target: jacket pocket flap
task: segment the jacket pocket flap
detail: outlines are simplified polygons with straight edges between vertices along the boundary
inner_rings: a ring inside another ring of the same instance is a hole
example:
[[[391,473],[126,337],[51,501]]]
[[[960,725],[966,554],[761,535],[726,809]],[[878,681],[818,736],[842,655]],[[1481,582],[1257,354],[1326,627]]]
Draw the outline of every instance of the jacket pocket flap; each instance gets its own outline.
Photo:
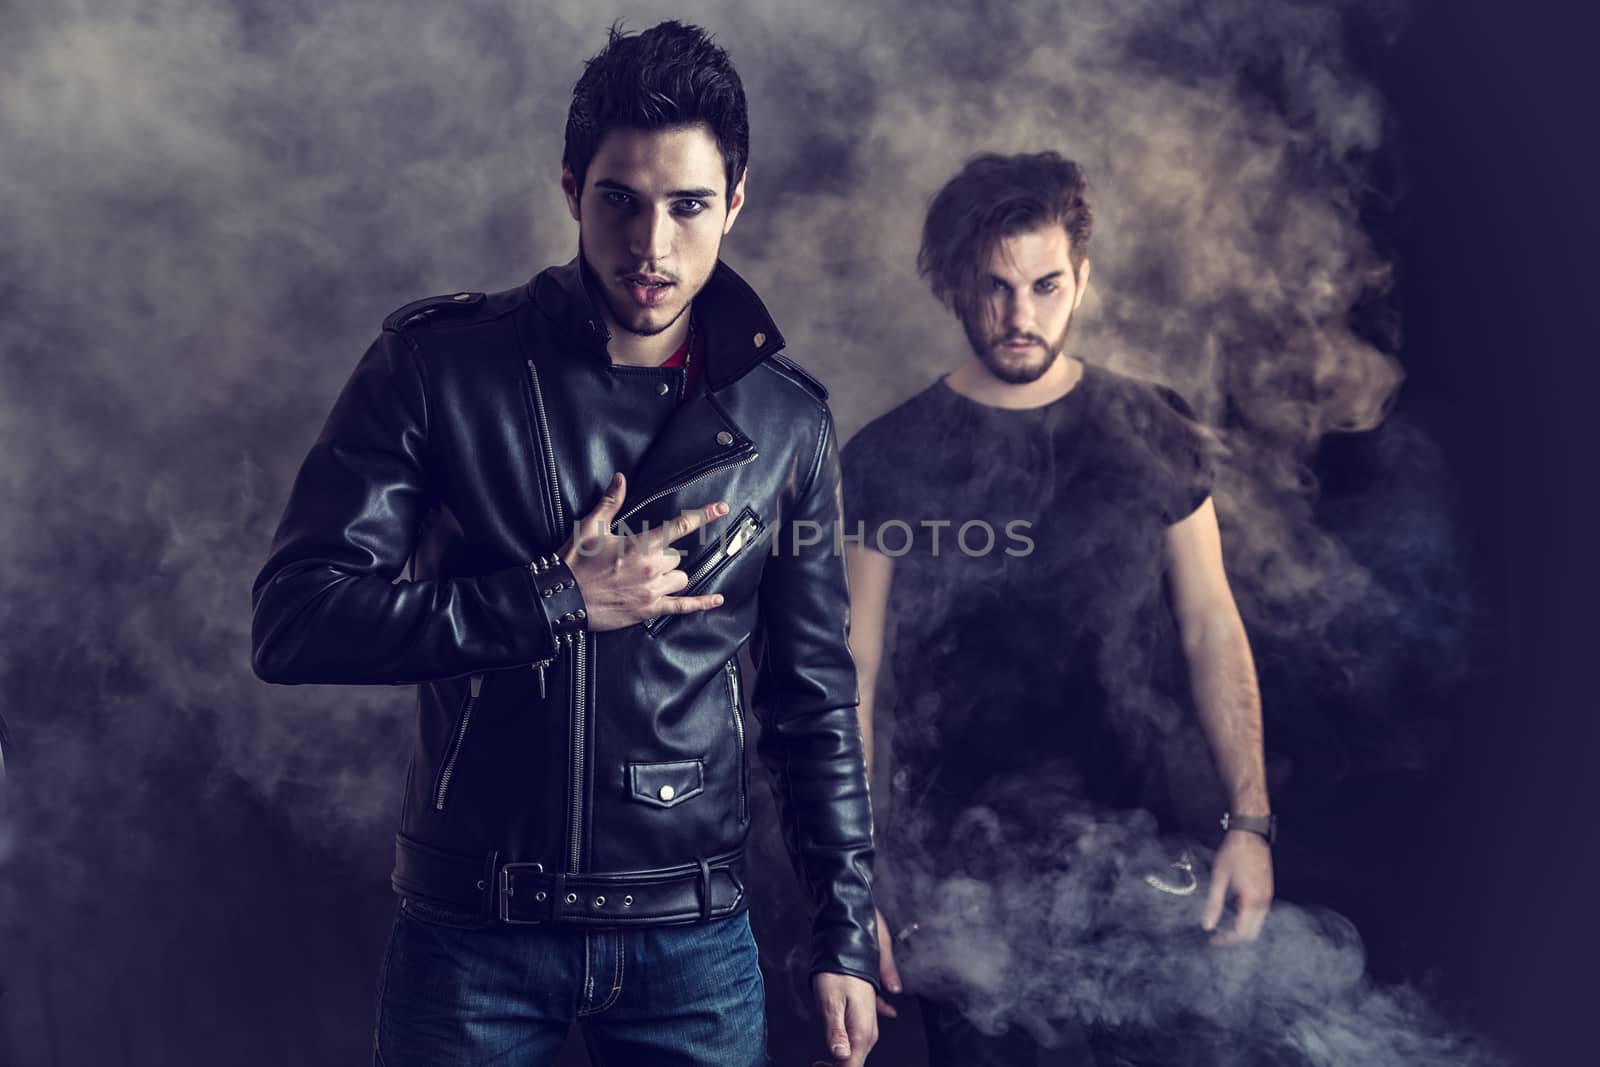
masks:
[[[665,808],[674,806],[703,791],[703,760],[691,760],[655,763],[632,763],[628,765],[631,788],[634,798],[652,805]]]

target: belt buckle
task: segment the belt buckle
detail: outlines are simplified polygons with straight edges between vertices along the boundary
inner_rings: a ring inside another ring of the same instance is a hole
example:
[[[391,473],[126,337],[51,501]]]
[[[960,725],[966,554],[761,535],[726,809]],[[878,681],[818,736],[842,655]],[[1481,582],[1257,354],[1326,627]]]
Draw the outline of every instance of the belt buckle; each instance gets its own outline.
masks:
[[[514,918],[509,913],[509,900],[513,894],[512,883],[512,876],[515,869],[525,869],[534,874],[544,874],[543,863],[508,863],[501,866],[498,877],[497,908],[499,921],[513,925],[538,925],[543,920]]]

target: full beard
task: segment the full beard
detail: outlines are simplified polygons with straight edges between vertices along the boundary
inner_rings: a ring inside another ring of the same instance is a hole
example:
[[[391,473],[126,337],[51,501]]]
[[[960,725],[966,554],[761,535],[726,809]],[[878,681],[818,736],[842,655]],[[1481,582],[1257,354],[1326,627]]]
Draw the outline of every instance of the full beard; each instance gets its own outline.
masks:
[[[967,336],[976,357],[994,378],[1008,384],[1021,385],[1032,383],[1046,374],[1062,354],[1071,323],[1069,319],[1062,332],[1052,343],[1036,334],[1005,334],[998,337],[981,336],[970,326],[966,327]],[[1027,350],[1030,356],[1037,352],[1037,356],[1020,363],[1008,358],[1010,354],[1002,347],[1004,342],[1016,338],[1035,340],[1037,347]]]

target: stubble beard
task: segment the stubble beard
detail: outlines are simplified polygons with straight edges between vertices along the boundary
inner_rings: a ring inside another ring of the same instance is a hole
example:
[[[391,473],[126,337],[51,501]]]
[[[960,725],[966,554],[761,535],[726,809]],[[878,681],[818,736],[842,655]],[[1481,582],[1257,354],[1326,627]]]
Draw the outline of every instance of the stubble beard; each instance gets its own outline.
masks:
[[[690,309],[695,298],[709,279],[709,274],[669,320],[658,326],[646,328],[637,327],[621,312],[615,303],[608,283],[593,266],[582,247],[580,235],[579,253],[583,268],[591,274],[597,283],[598,294],[612,321],[623,331],[635,337],[652,337],[660,335],[673,327]],[[720,260],[720,242],[717,257],[713,264]],[[683,279],[679,278],[675,284],[681,287]]]
[[[603,279],[580,249],[580,254],[585,269],[594,277],[599,298],[603,303],[610,319],[620,330],[637,337],[651,337],[656,336],[670,329],[689,310],[694,298],[686,300],[675,315],[659,326],[643,328],[634,325],[626,314],[614,303],[609,281]]]
[[[689,309],[692,304],[692,299],[686,302],[672,318],[660,326],[648,328],[639,328],[628,322],[626,318],[618,313],[616,306],[612,303],[610,293],[602,291],[602,296],[613,320],[622,331],[637,337],[652,337],[660,335],[673,327]]]

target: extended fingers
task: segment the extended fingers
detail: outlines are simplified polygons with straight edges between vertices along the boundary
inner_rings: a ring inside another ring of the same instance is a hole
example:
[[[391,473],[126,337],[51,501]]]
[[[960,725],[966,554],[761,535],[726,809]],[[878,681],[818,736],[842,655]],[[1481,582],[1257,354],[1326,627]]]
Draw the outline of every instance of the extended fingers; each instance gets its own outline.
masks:
[[[588,515],[579,524],[591,533],[595,528],[605,530],[619,511],[625,498],[626,488],[625,476],[620,472],[615,472],[598,502]]]
[[[654,607],[655,615],[680,615],[706,611],[721,606],[724,601],[722,594],[706,594],[694,596],[664,596],[658,599]]]
[[[727,514],[730,509],[726,502],[719,501],[699,508],[686,510],[666,522],[643,538],[643,548],[653,551],[676,541]]]
[[[577,557],[590,558],[606,553],[613,540],[609,533],[610,523],[622,506],[626,490],[625,476],[620,472],[616,472],[593,509],[575,523],[568,541],[561,554],[570,567]],[[613,566],[618,565],[620,551],[612,555],[611,562]]]

